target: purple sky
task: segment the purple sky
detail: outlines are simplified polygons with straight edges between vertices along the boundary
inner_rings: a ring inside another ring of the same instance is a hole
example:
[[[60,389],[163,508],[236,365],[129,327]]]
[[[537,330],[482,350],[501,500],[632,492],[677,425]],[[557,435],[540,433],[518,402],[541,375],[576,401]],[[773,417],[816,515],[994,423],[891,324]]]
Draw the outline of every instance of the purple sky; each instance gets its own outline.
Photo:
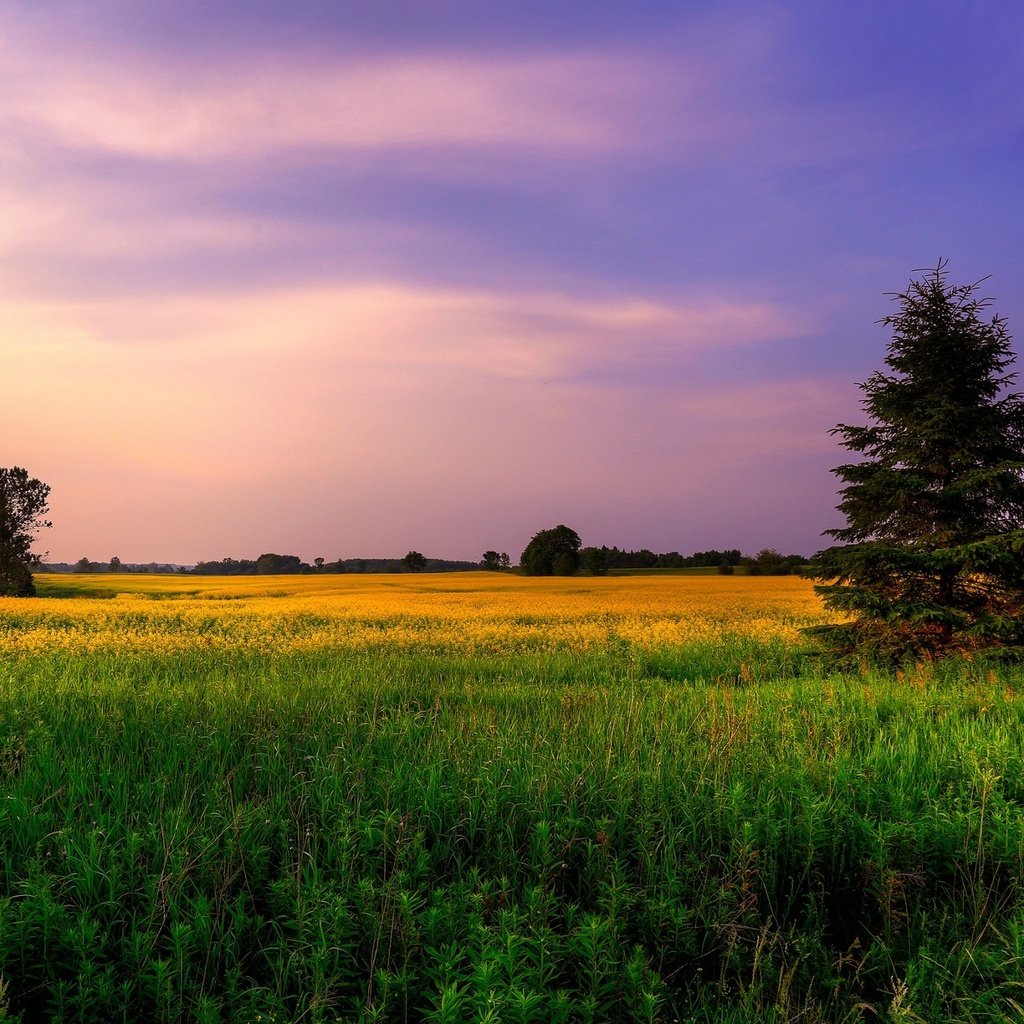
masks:
[[[1024,337],[1024,6],[1018,2],[839,2],[404,2],[0,0],[0,465],[22,465],[51,485],[54,528],[39,540],[54,559],[195,560],[279,551],[330,558],[423,552],[434,557],[477,558],[486,547],[518,554],[534,531],[565,522],[588,543],[682,551],[733,546],[812,553],[838,519],[832,467],[843,457],[826,431],[839,420],[860,422],[858,382],[880,367],[889,336],[877,323],[914,270],[948,257],[953,281],[982,278],[1018,337]]]

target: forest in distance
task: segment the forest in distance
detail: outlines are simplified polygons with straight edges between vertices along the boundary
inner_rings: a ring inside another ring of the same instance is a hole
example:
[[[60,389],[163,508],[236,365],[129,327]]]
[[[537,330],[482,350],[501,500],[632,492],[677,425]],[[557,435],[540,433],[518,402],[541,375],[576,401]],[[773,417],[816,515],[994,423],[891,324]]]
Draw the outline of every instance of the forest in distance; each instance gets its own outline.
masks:
[[[228,557],[189,564],[152,562],[144,563],[122,562],[116,555],[108,561],[94,561],[84,557],[75,562],[45,561],[40,567],[41,571],[58,574],[75,573],[140,573],[214,575],[218,576],[364,573],[429,572],[460,572],[481,570],[514,571],[519,569],[504,552],[487,551],[479,561],[427,558],[423,565],[411,564],[404,558],[367,557],[339,558],[331,562],[319,557],[309,564],[296,555],[265,553],[254,559]],[[658,553],[646,548],[634,550],[603,546],[579,548],[578,564],[573,571],[597,575],[607,571],[648,570],[714,569],[726,574],[736,571],[753,575],[786,575],[799,572],[810,560],[801,554],[782,554],[771,548],[765,548],[752,555],[745,555],[738,548],[701,550],[687,556],[675,551]]]

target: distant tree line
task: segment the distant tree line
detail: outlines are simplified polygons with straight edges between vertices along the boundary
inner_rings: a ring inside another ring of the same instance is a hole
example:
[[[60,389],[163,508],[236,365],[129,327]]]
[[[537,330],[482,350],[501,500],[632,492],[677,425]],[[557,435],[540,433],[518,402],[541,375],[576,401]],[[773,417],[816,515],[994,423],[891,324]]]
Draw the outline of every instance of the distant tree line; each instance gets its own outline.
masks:
[[[39,571],[44,572],[159,572],[165,574],[172,572],[188,572],[189,566],[173,562],[122,562],[116,554],[109,562],[95,562],[90,558],[81,558],[76,562],[55,562],[47,561],[39,563]]]
[[[93,574],[106,573],[140,573],[169,574],[186,572],[188,567],[175,563],[124,563],[116,555],[107,562],[92,561],[85,556],[74,563],[60,562],[44,562],[40,567],[42,571],[53,573],[89,573]]]
[[[658,554],[648,549],[630,550],[603,546],[582,548],[580,554],[582,562],[603,562],[603,567],[606,571],[612,569],[690,568],[707,567],[717,567],[723,564],[735,566],[742,564],[743,557],[739,549],[700,551],[686,557],[677,551]]]
[[[572,575],[579,572],[600,576],[611,570],[714,568],[729,575],[739,566],[749,575],[783,575],[798,572],[809,560],[801,555],[783,555],[773,549],[764,549],[753,556],[745,556],[737,549],[699,551],[687,556],[675,551],[659,554],[647,549],[631,550],[615,547],[581,547],[578,535],[567,527],[561,526],[537,534],[520,558],[519,569],[524,575]],[[84,557],[74,563],[49,562],[39,565],[43,571],[58,573],[131,573],[221,575],[258,575],[427,572],[469,571],[479,569],[494,571],[511,571],[516,568],[507,552],[485,551],[479,562],[428,558],[412,549],[403,558],[340,558],[330,562],[319,556],[309,564],[296,555],[265,553],[254,559],[225,558],[200,562],[193,567],[172,563],[127,563],[114,556],[108,562],[94,561]]]
[[[296,555],[265,553],[254,560],[227,558],[219,560],[198,562],[191,572],[200,575],[248,575],[374,573],[466,571],[481,568],[478,562],[427,558],[417,551],[410,551],[402,558],[339,558],[331,562],[319,556],[309,564]]]
[[[749,575],[787,575],[798,572],[810,561],[804,555],[784,555],[773,549],[763,549],[753,556],[745,556],[737,549],[699,551],[687,557],[676,551],[658,554],[648,549],[626,550],[615,547],[582,547],[578,533],[561,523],[556,527],[538,532],[530,541],[520,558],[520,568],[524,575],[546,575],[569,576],[581,571],[591,575],[603,575],[612,570],[715,568],[722,574],[732,574],[739,565]],[[486,562],[494,552],[486,552],[484,558]],[[498,567],[485,564],[485,569]]]

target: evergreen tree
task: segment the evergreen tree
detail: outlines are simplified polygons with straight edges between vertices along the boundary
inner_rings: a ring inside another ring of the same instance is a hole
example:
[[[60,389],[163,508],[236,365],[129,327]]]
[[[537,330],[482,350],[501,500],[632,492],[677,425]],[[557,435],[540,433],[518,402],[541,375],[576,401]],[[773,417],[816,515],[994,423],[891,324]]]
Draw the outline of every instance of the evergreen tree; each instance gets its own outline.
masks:
[[[1017,375],[1008,371],[1014,360],[1006,321],[998,315],[987,321],[982,317],[991,300],[977,296],[978,284],[948,285],[945,260],[893,296],[900,309],[880,322],[893,329],[886,364],[892,373],[875,372],[862,387],[864,409],[872,422],[865,426],[837,425],[832,432],[862,461],[839,466],[833,472],[845,482],[838,507],[848,524],[825,532],[842,543],[816,555],[809,574],[824,582],[816,588],[829,608],[852,615],[852,622],[812,630],[833,653],[897,658],[999,648],[1008,653],[1024,645],[1024,401],[1009,389]]]

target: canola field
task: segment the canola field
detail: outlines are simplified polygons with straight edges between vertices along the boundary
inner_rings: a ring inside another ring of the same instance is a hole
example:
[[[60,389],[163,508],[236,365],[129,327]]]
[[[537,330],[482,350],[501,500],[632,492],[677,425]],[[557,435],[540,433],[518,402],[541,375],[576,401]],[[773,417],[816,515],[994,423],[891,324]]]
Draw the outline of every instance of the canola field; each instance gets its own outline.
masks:
[[[41,599],[30,602],[0,598],[0,655],[21,655],[36,652],[155,654],[202,650],[274,654],[379,650],[464,655],[552,651],[599,651],[616,642],[644,649],[714,646],[733,641],[796,644],[802,627],[822,621],[822,610],[810,584],[798,578],[648,576],[564,579],[533,579],[483,572],[427,575],[363,575],[207,578],[166,576],[110,575],[38,578]],[[53,588],[80,595],[75,601],[44,596]]]
[[[0,601],[0,1020],[253,1022],[536,1023],[1024,1021],[1024,671],[978,661],[908,664],[895,673],[866,664],[848,676],[822,668],[799,632],[824,618],[810,584],[798,578],[656,576],[547,579],[473,573],[436,575],[267,577],[39,576],[39,599]]]

